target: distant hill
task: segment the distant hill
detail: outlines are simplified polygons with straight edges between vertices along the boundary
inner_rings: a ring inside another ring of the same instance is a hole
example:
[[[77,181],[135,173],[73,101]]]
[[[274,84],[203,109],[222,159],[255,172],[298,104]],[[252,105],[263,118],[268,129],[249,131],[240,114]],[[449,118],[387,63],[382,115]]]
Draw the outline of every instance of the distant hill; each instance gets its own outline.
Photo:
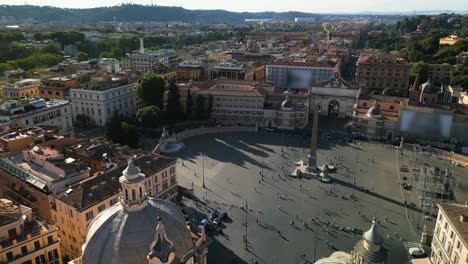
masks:
[[[189,22],[212,23],[224,22],[229,23],[238,23],[250,18],[259,19],[270,18],[275,19],[292,20],[296,17],[308,17],[315,14],[298,12],[284,12],[280,13],[274,12],[267,12],[251,13],[245,12],[241,13],[222,10],[190,10],[179,7],[155,6],[147,6],[131,4],[125,4],[117,6],[82,9],[66,9],[54,7],[45,7],[26,5],[16,6],[0,5],[0,17],[14,17],[18,22],[28,18],[33,19],[38,22],[63,21],[89,23],[93,23],[105,21],[111,21],[115,18],[119,21],[129,22],[132,21],[178,21]]]
[[[44,6],[46,7],[27,5],[0,5],[0,20],[3,16],[8,17],[13,17],[18,21],[23,21],[28,19],[32,19],[37,22],[49,22],[53,21],[72,22],[93,23],[105,21],[111,21],[115,18],[119,21],[127,22],[138,21],[177,21],[188,22],[211,23],[238,23],[242,22],[246,19],[276,19],[293,21],[295,17],[301,17],[320,16],[325,14],[318,14],[299,12],[233,12],[222,10],[190,10],[179,7],[157,6],[148,6],[132,4],[123,4],[118,6],[81,9],[70,9]],[[414,12],[382,12],[364,11],[366,12],[348,13],[334,13],[344,15],[412,15]],[[416,11],[416,14],[452,13],[455,11],[447,10],[430,10],[426,11]],[[458,13],[468,13],[465,11],[459,11]]]

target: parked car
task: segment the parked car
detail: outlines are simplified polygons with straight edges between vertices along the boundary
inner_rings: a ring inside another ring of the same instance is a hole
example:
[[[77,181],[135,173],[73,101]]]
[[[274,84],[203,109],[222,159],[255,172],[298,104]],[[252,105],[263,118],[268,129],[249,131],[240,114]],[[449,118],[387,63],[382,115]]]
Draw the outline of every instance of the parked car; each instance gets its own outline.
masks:
[[[213,221],[220,216],[220,213],[219,212],[215,210],[216,211],[213,211],[210,215],[210,220]]]
[[[221,222],[221,220],[219,216],[218,217],[212,220],[212,223],[216,226],[218,226]]]
[[[203,219],[200,223],[198,227],[200,230],[204,229],[207,225],[208,224],[208,220],[207,219]]]
[[[225,212],[223,212],[219,217],[221,221],[225,221],[228,217],[228,214]]]
[[[413,247],[409,249],[408,252],[413,258],[423,258],[427,256],[425,252],[422,248],[417,247]]]

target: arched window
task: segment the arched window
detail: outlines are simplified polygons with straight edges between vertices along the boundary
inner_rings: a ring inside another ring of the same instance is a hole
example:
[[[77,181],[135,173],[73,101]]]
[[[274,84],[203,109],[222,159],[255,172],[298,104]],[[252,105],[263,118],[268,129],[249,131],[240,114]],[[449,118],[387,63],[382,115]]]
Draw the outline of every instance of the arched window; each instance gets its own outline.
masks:
[[[141,200],[142,198],[142,191],[141,187],[139,187],[140,197]]]
[[[136,200],[136,194],[135,189],[132,189],[132,200]]]
[[[125,193],[125,200],[128,201],[128,191],[126,188]]]

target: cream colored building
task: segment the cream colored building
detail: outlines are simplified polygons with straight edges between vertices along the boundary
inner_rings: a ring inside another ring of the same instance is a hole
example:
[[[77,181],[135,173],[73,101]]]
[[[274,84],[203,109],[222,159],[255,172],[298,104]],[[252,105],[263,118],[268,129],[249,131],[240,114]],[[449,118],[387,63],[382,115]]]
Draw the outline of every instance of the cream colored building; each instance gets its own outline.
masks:
[[[17,82],[11,85],[4,86],[2,89],[3,91],[2,96],[3,94],[3,98],[20,97],[35,97],[39,95],[39,87],[41,84],[41,80],[39,79],[24,79],[22,80]]]
[[[94,126],[105,126],[115,112],[121,115],[131,118],[136,114],[138,108],[139,98],[135,88],[135,84],[118,81],[111,81],[113,82],[94,83],[90,83],[79,88],[70,90],[70,98],[73,114],[73,120],[75,123],[79,122],[80,116],[85,118]]]
[[[0,131],[7,131],[10,127],[19,126],[23,127],[44,125],[45,126],[53,126],[58,128],[62,134],[71,132],[73,129],[72,123],[70,102],[65,100],[54,100],[46,101],[43,99],[29,99],[27,100],[9,100],[0,105]]]
[[[439,209],[431,246],[432,251],[429,259],[431,263],[438,264],[464,264],[468,263],[468,205],[466,204],[442,203],[437,205]]]
[[[102,174],[100,173],[93,177],[76,184],[70,186],[67,190],[57,193],[54,197],[52,214],[53,220],[57,225],[61,239],[61,246],[62,254],[71,260],[77,258],[81,255],[81,247],[85,241],[86,231],[92,220],[103,210],[110,207],[119,202],[119,194],[121,186],[119,180],[122,172],[126,166],[125,164]],[[155,155],[144,155],[133,160],[134,164],[145,174],[146,179],[144,183],[145,189],[144,191],[148,196],[171,201],[175,201],[177,195],[176,174],[176,159]]]
[[[213,103],[210,117],[218,123],[228,125],[247,125],[254,126],[256,125],[264,127],[287,129],[302,128],[306,126],[308,122],[309,104],[309,98],[308,93],[299,93],[293,94],[288,92],[282,93],[278,93],[275,87],[270,84],[258,81],[236,80],[230,80],[222,78],[202,83],[197,87],[200,89],[194,92],[194,99],[197,96],[203,96],[208,98],[212,95]]]
[[[0,199],[0,263],[21,264],[34,264],[38,263],[51,264],[61,264],[62,260],[59,248],[60,241],[58,235],[56,226],[45,224],[38,220],[34,219],[31,208],[21,205],[14,205],[12,201],[5,199]]]

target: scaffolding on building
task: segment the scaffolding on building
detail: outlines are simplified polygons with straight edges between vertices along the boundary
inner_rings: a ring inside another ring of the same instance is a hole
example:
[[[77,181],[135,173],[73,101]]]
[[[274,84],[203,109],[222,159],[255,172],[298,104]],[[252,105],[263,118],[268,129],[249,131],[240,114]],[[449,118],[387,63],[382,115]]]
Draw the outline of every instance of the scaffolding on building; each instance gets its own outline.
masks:
[[[418,196],[420,203],[420,213],[418,216],[418,225],[419,223],[419,216],[421,213],[425,216],[431,215],[435,212],[436,202],[454,199],[454,191],[456,187],[456,178],[452,173],[449,168],[441,168],[433,165],[429,162],[424,162],[433,159],[440,159],[439,155],[435,153],[423,151],[420,145],[414,144],[413,147],[413,161],[415,165],[414,182],[418,192]]]

